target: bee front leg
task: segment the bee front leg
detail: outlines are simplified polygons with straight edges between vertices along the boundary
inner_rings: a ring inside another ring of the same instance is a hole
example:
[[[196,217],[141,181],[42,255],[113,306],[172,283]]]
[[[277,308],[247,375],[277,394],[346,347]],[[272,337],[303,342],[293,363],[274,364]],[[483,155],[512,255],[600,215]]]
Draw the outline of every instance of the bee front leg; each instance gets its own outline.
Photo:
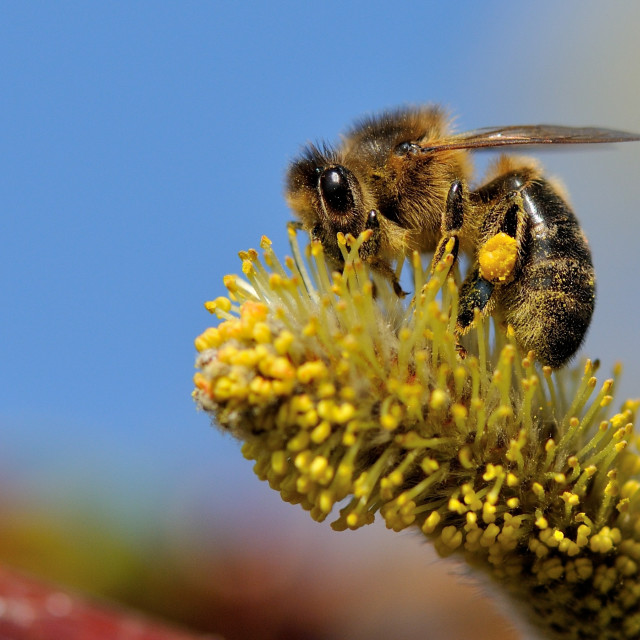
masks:
[[[399,297],[407,296],[407,292],[403,291],[395,272],[387,260],[383,259],[379,255],[381,240],[380,220],[378,214],[375,210],[371,210],[368,215],[365,230],[370,230],[372,233],[370,239],[363,243],[360,250],[361,258],[371,266],[375,270],[380,273],[391,282],[394,292]]]
[[[454,238],[455,242],[452,252],[455,261],[457,258],[459,247],[459,240],[458,235],[462,228],[464,220],[464,200],[463,185],[460,180],[456,180],[451,185],[447,197],[446,205],[442,220],[441,231],[441,238],[435,250],[431,268],[432,273],[444,254],[447,244],[451,238]]]

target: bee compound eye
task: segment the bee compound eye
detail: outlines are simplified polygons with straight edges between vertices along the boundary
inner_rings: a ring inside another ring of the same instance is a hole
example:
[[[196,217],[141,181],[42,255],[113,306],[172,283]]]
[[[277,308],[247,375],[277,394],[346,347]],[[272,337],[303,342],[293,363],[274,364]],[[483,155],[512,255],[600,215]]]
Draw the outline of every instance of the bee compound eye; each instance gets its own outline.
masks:
[[[339,165],[324,170],[320,176],[319,181],[319,189],[326,206],[333,212],[338,213],[345,213],[353,208],[354,204],[354,199],[346,168]]]

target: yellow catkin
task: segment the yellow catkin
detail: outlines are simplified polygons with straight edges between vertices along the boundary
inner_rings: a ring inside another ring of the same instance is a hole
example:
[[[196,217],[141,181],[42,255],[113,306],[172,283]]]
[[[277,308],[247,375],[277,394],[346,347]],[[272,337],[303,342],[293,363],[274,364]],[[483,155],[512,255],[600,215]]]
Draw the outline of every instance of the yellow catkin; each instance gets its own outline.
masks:
[[[345,261],[344,274],[330,274],[320,243],[313,243],[306,262],[294,231],[290,231],[293,258],[280,263],[267,238],[261,239],[262,257],[255,251],[241,252],[242,270],[249,282],[235,275],[223,279],[229,293],[206,305],[220,320],[196,338],[197,359],[193,398],[220,426],[243,442],[242,454],[255,462],[254,471],[289,502],[302,505],[319,522],[331,516],[335,530],[356,529],[380,517],[392,531],[417,526],[443,556],[458,554],[486,573],[527,611],[546,639],[628,639],[640,636],[640,458],[633,423],[639,402],[628,401],[608,419],[614,380],[597,385],[597,363],[588,362],[580,369],[555,372],[536,364],[534,353],[520,353],[512,335],[477,315],[475,326],[462,338],[454,334],[459,293],[449,276],[454,260],[447,252],[430,277],[417,255],[413,257],[416,292],[402,304],[388,282],[374,274],[375,288],[358,252],[366,237],[341,236],[338,244]],[[509,280],[514,266],[513,242],[499,234],[480,249],[482,276],[493,281]]]

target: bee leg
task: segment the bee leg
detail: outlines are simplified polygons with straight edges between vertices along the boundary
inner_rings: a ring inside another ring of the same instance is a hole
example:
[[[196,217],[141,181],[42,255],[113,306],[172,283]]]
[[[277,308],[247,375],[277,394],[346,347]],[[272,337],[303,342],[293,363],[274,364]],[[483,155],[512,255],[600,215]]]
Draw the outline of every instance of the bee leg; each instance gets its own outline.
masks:
[[[455,180],[451,185],[448,193],[445,210],[442,221],[441,238],[435,250],[431,268],[432,273],[443,256],[445,252],[447,244],[452,237],[455,241],[452,251],[454,262],[457,258],[459,246],[459,241],[458,234],[462,227],[464,220],[464,210],[463,185],[460,180]]]
[[[473,324],[475,309],[479,309],[482,315],[490,315],[494,309],[500,288],[512,282],[517,271],[519,249],[522,245],[526,228],[526,215],[523,208],[522,195],[516,191],[507,191],[494,205],[485,220],[485,227],[482,231],[482,241],[476,252],[475,264],[461,286],[459,294],[459,310],[456,333],[465,334]]]
[[[373,269],[385,277],[390,281],[396,296],[403,299],[407,294],[402,288],[396,276],[395,272],[387,261],[380,258],[374,258],[368,261],[368,262]]]
[[[380,273],[391,282],[394,292],[399,297],[403,297],[408,294],[402,289],[395,273],[388,261],[380,257],[379,253],[381,236],[380,223],[378,214],[375,210],[371,210],[368,215],[365,230],[371,230],[372,234],[370,239],[363,243],[360,250],[361,258],[365,261],[375,270]]]
[[[519,262],[519,254],[525,240],[527,222],[528,216],[524,209],[524,201],[521,193],[517,191],[508,191],[494,205],[486,217],[480,234],[481,238],[477,250],[476,259],[479,266],[479,273],[481,277],[497,285],[509,284],[516,275]]]
[[[474,319],[475,309],[479,310],[481,314],[486,315],[490,314],[495,304],[495,300],[493,295],[495,284],[481,276],[479,266],[477,264],[465,279],[461,286],[459,294],[459,309],[456,329],[456,333],[463,335],[471,328]]]
[[[316,225],[311,229],[310,234],[311,240],[315,242],[322,242],[322,229],[321,225]]]

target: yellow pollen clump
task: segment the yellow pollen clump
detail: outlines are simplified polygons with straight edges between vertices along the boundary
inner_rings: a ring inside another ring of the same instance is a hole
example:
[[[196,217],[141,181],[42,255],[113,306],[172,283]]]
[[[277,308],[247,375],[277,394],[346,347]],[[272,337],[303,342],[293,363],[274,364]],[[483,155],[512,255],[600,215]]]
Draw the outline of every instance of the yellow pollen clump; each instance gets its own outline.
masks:
[[[505,233],[501,232],[490,238],[485,244],[481,246],[478,255],[478,259],[481,277],[493,282],[503,282],[511,275],[514,269],[517,257],[518,248],[516,240]]]

